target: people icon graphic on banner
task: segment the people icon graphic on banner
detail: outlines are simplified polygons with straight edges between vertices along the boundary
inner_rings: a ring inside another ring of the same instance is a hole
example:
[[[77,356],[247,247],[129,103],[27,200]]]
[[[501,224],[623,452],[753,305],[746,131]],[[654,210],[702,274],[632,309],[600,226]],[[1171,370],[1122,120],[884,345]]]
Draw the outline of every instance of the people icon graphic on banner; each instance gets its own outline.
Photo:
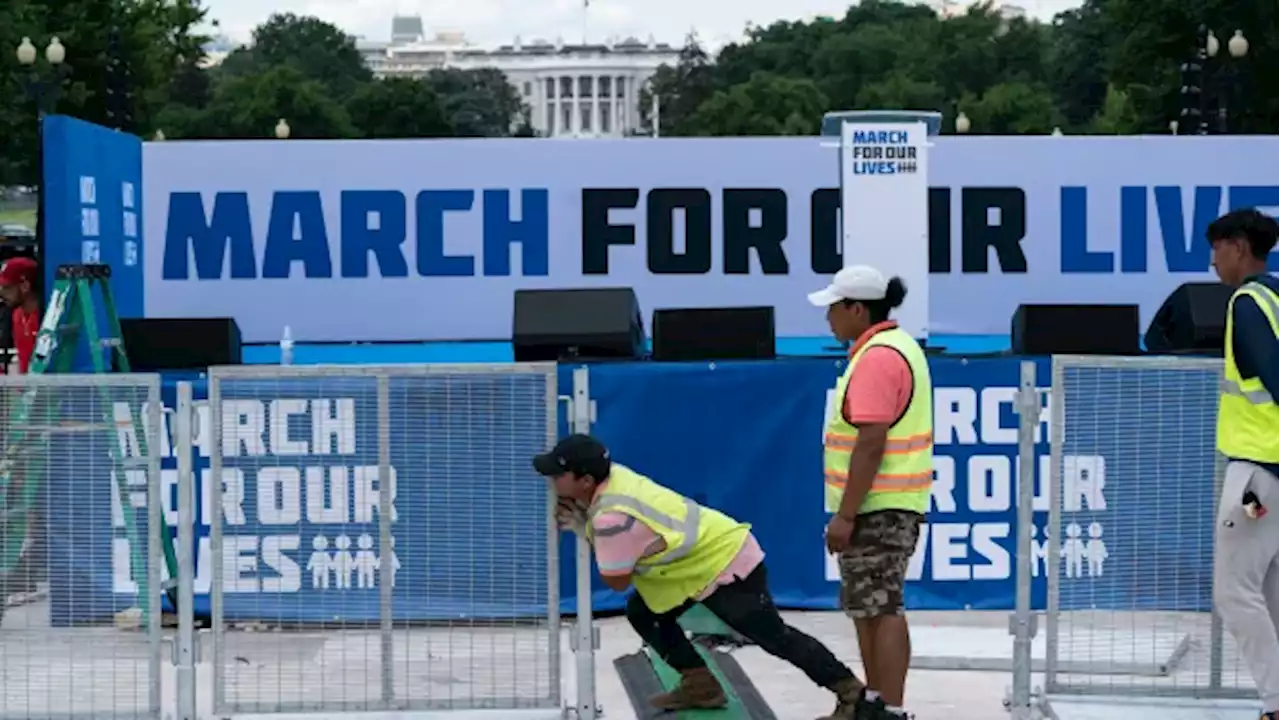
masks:
[[[1088,540],[1084,541],[1083,553],[1087,561],[1088,576],[1093,577],[1103,576],[1103,565],[1109,555],[1105,542],[1102,538],[1103,529],[1101,524],[1093,521],[1088,528]]]
[[[1085,544],[1081,537],[1082,529],[1078,523],[1070,523],[1066,529],[1066,537],[1063,541],[1061,551],[1065,564],[1065,573],[1067,578],[1078,578],[1084,575]]]
[[[362,534],[355,539],[355,552],[352,551],[352,539],[346,535],[338,535],[333,542],[334,550],[330,551],[329,539],[322,535],[315,536],[312,541],[313,551],[305,567],[311,574],[311,586],[316,589],[327,589],[334,588],[344,590],[354,587],[358,589],[372,589],[377,587],[382,575],[382,563],[374,548],[375,541],[371,534]],[[394,588],[396,574],[402,565],[394,551],[395,539],[391,538],[390,581]]]

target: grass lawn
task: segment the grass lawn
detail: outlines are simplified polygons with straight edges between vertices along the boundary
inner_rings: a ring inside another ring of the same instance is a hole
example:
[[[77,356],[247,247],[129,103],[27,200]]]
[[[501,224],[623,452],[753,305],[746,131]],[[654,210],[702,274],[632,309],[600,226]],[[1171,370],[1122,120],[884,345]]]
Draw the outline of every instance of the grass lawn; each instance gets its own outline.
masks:
[[[34,208],[27,210],[0,210],[0,225],[9,224],[15,224],[24,225],[30,228],[34,229],[36,222],[36,212]]]

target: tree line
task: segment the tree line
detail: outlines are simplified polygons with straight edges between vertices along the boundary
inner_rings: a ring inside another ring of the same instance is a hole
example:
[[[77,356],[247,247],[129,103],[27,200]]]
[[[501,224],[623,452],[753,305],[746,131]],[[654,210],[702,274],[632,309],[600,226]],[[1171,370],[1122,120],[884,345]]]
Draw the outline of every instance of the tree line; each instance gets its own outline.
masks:
[[[675,65],[661,67],[640,97],[644,122],[664,135],[812,135],[826,110],[904,108],[942,111],[948,130],[963,112],[975,134],[1050,133],[1164,133],[1183,105],[1181,64],[1194,56],[1199,25],[1213,28],[1224,48],[1235,29],[1245,29],[1251,47],[1245,58],[1231,60],[1225,49],[1210,61],[1206,79],[1229,102],[1233,132],[1277,133],[1277,4],[1269,0],[1092,0],[1047,22],[1005,17],[990,3],[944,19],[927,6],[884,0],[862,0],[840,17],[748,27],[743,40],[711,55],[691,36]],[[201,0],[8,0],[0,4],[0,48],[16,48],[25,35],[41,48],[56,35],[66,47],[66,59],[57,73],[40,57],[33,67],[20,66],[9,49],[0,63],[0,185],[34,184],[36,125],[27,90],[43,88],[46,108],[148,137],[229,139],[271,137],[278,119],[286,118],[294,138],[488,137],[530,135],[529,110],[499,70],[438,69],[421,78],[374,78],[350,36],[318,18],[276,13],[253,31],[253,42],[210,67],[205,52],[211,20]]]
[[[152,139],[158,131],[167,139],[240,139],[272,137],[279,118],[288,121],[291,138],[497,137],[531,135],[526,105],[498,69],[436,69],[421,78],[375,78],[349,35],[320,19],[286,13],[273,15],[253,31],[253,42],[233,50],[220,63],[210,64],[205,48],[209,45],[207,9],[200,0],[4,0],[0,8],[0,186],[36,184],[36,93],[44,94],[43,110],[67,114]],[[27,37],[41,50],[34,66],[20,66],[13,50]],[[56,36],[66,49],[66,60],[56,69],[43,58],[43,47]]]
[[[1195,59],[1200,26],[1215,32],[1220,52],[1206,61],[1200,85],[1212,115],[1220,98],[1230,114],[1228,126],[1231,133],[1277,134],[1277,3],[1271,0],[1090,0],[1045,22],[1005,15],[992,3],[976,5],[955,16],[942,18],[928,6],[883,0],[862,0],[840,17],[748,28],[744,41],[723,47],[713,59],[691,37],[675,66],[660,69],[641,101],[644,122],[652,129],[651,107],[656,94],[660,135],[812,135],[825,111],[898,108],[941,111],[948,132],[961,112],[969,119],[971,132],[993,134],[1047,134],[1057,127],[1066,133],[1118,134],[1167,133],[1184,105],[1184,64]],[[1228,41],[1239,28],[1250,44],[1244,58],[1231,58]]]

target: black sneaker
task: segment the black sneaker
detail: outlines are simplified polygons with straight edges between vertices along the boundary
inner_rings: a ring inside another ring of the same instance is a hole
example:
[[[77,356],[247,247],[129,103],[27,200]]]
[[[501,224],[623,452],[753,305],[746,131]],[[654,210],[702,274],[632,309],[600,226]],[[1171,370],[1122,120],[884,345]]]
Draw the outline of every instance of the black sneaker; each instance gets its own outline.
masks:
[[[887,717],[884,700],[878,697],[874,700],[867,700],[865,689],[862,694],[858,699],[855,705],[854,716],[854,720],[881,720]]]

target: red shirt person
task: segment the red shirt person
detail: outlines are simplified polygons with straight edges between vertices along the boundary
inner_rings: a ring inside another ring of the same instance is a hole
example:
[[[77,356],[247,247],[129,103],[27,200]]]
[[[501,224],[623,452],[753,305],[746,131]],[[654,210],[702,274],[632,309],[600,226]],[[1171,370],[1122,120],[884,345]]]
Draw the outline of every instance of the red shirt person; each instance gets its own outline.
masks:
[[[0,268],[0,298],[12,311],[12,327],[14,347],[18,359],[19,373],[27,373],[30,363],[41,322],[40,299],[33,288],[39,271],[37,263],[30,258],[18,257],[7,260]]]

